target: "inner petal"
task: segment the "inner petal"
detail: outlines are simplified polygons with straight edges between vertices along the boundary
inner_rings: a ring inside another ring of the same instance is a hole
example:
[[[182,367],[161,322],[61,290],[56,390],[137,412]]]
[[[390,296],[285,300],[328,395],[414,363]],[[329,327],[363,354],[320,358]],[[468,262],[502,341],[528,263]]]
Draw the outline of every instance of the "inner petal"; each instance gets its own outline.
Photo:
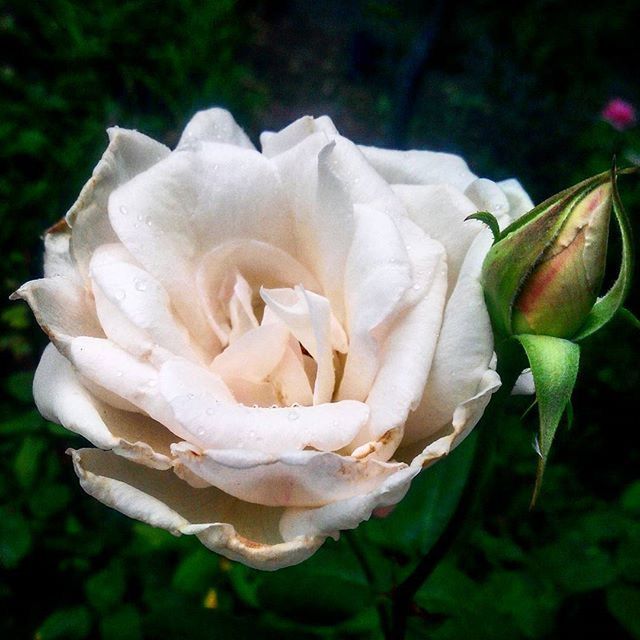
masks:
[[[314,405],[331,401],[335,385],[334,350],[343,352],[347,351],[347,339],[344,331],[331,312],[329,301],[325,297],[306,290],[299,285],[292,289],[288,288],[274,289],[261,289],[261,296],[267,306],[286,326],[317,363],[317,370],[313,394]]]

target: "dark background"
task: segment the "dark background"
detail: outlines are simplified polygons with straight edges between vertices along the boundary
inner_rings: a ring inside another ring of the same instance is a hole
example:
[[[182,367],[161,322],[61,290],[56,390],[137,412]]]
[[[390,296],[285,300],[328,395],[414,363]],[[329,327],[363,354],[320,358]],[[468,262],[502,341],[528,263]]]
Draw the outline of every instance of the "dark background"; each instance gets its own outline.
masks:
[[[343,134],[361,143],[401,148],[430,148],[461,153],[477,174],[495,179],[517,176],[536,202],[610,165],[613,152],[624,165],[640,155],[638,126],[619,133],[599,116],[608,99],[620,96],[640,106],[637,45],[640,2],[532,0],[507,5],[493,0],[450,2],[181,0],[168,3],[50,0],[46,2],[0,2],[0,238],[2,245],[0,276],[5,296],[41,271],[40,233],[66,212],[106,146],[105,127],[115,124],[140,130],[171,145],[194,110],[213,105],[227,106],[255,141],[261,129],[279,129],[303,114],[329,114]],[[314,559],[296,568],[265,575],[219,559],[190,538],[177,539],[112,512],[82,493],[64,451],[82,440],[40,418],[31,399],[31,376],[45,341],[24,304],[6,302],[0,312],[0,357],[3,369],[0,405],[0,636],[7,638],[197,639],[276,638],[378,638],[374,594],[346,542],[328,543]],[[525,405],[515,399],[501,421],[491,485],[444,560],[419,593],[409,637],[493,639],[592,637],[640,638],[640,437],[637,425],[639,333],[622,321],[615,321],[586,344],[574,405],[574,425],[560,428],[538,508],[527,511],[536,461],[532,446],[536,412],[520,421]],[[454,472],[465,451],[425,473],[404,506],[386,520],[361,525],[357,536],[392,585],[428,546],[425,529],[435,482]],[[637,231],[640,201],[637,179],[626,179],[622,194]],[[456,497],[444,482],[438,500]],[[637,288],[628,306],[639,312]]]

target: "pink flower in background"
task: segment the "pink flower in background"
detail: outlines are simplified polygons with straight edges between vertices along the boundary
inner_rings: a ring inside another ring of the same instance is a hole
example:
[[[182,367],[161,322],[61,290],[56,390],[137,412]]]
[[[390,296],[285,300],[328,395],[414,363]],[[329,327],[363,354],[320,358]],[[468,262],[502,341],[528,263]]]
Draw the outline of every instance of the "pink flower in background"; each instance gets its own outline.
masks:
[[[620,98],[613,98],[606,104],[601,113],[601,117],[619,131],[623,131],[636,124],[636,110],[632,104]]]

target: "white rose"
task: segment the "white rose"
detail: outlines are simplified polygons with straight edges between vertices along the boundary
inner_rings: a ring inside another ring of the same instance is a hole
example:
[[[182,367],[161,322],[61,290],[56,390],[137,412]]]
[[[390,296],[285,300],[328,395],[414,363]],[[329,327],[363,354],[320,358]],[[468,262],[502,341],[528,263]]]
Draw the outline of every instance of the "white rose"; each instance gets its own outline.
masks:
[[[491,332],[478,275],[492,238],[480,222],[463,220],[476,210],[488,210],[507,220],[532,206],[516,180],[497,184],[474,176],[460,157],[440,153],[360,148],[338,134],[329,118],[302,118],[278,133],[264,133],[260,154],[226,111],[214,109],[198,113],[189,123],[175,152],[135,131],[110,129],[110,145],[65,220],[46,233],[45,278],[26,283],[15,295],[27,301],[52,342],[45,350],[34,380],[35,403],[44,416],[80,434],[97,447],[70,451],[82,486],[92,496],[130,516],[178,534],[195,534],[208,548],[257,568],[272,569],[298,563],[312,554],[327,537],[357,526],[376,508],[397,504],[420,469],[447,454],[473,428],[498,385]]]

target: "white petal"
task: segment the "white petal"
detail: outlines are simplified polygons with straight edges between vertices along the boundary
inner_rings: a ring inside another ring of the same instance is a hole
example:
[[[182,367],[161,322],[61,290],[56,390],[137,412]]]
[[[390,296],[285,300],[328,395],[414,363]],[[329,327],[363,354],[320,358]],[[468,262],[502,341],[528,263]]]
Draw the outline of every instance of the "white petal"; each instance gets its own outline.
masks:
[[[158,371],[154,366],[136,358],[108,340],[88,337],[77,337],[70,342],[69,359],[80,375],[112,394],[131,404],[165,426],[181,438],[186,437],[179,424],[174,420],[172,411],[158,391]]]
[[[90,276],[92,281],[98,315],[106,334],[122,347],[139,356],[157,344],[174,354],[193,359],[203,361],[203,354],[192,344],[187,330],[173,314],[169,297],[158,281],[134,263],[122,245],[102,245],[95,251],[90,264]]]
[[[70,252],[71,230],[64,219],[63,219],[46,231],[44,238],[45,251],[44,258],[44,274],[45,278],[50,278],[61,277],[72,281],[77,285],[81,285],[82,282],[74,260]]]
[[[118,510],[127,515],[152,525],[166,529],[176,535],[185,534],[195,535],[209,548],[233,560],[238,560],[252,567],[271,570],[299,563],[311,555],[322,544],[324,537],[283,538],[279,531],[279,523],[284,510],[254,505],[239,501],[214,488],[200,489],[193,488],[179,479],[173,473],[147,469],[120,459],[109,453],[88,449],[71,452],[76,472],[85,491],[108,506]]]
[[[371,411],[371,417],[366,429],[358,437],[354,445],[371,444],[352,454],[357,457],[374,454],[380,459],[389,459],[395,450],[403,433],[403,426],[410,411],[418,405],[423,393],[440,333],[447,291],[447,262],[444,249],[440,243],[428,237],[407,219],[403,229],[413,268],[413,285],[409,291],[419,296],[418,301],[399,317],[390,330],[382,349],[379,368],[366,402]],[[391,434],[389,430],[398,430],[397,434]]]
[[[376,209],[359,205],[354,210],[356,226],[345,274],[344,295],[347,308],[347,324],[350,344],[345,364],[343,377],[338,392],[338,398],[364,400],[367,396],[379,367],[379,352],[390,325],[401,308],[405,294],[412,284],[412,269],[405,244],[398,227],[388,215]]]
[[[233,291],[228,286],[231,277],[238,279],[238,274],[246,281],[251,290],[258,291],[261,286],[272,287],[302,285],[311,290],[320,291],[320,286],[314,276],[287,252],[266,243],[254,240],[232,240],[215,247],[203,256],[196,275],[197,289],[211,326],[224,347],[228,344],[231,328],[229,324],[228,309]]]
[[[254,451],[230,450],[217,450],[195,451],[184,443],[173,446],[174,454],[197,475],[229,494],[244,500],[269,506],[319,506],[372,491],[380,485],[384,479],[406,466],[400,463],[385,463],[374,460],[357,460],[332,453],[305,451],[292,452],[277,456]],[[318,410],[319,406],[308,410]]]
[[[330,401],[333,395],[335,380],[335,373],[333,361],[333,349],[346,351],[346,336],[336,319],[332,317],[329,301],[324,297],[305,290],[298,286],[293,289],[261,289],[261,295],[267,306],[284,324],[317,362],[317,368],[313,399],[315,405]]]
[[[360,495],[344,500],[337,500],[318,508],[290,508],[284,512],[280,525],[280,529],[284,537],[311,536],[317,535],[337,537],[340,531],[357,527],[363,521],[369,519],[374,509],[395,505],[404,497],[413,479],[421,470],[445,456],[466,437],[480,418],[492,394],[501,384],[495,371],[489,370],[481,379],[476,395],[456,408],[452,422],[442,435],[428,442],[423,450],[418,450],[417,454],[408,467],[401,467],[368,493]]]
[[[185,439],[203,448],[234,449],[245,448],[268,452],[295,451],[310,446],[320,450],[337,450],[348,444],[369,417],[369,410],[365,404],[349,401],[305,407],[264,408],[239,405],[219,392],[220,381],[215,374],[186,361],[174,360],[163,364],[160,375],[160,389],[185,434]]]
[[[269,161],[256,152],[231,145],[205,142],[188,151],[177,151],[145,173],[138,176],[114,192],[109,201],[109,216],[114,229],[131,254],[145,269],[159,280],[168,293],[177,313],[193,337],[202,341],[202,346],[208,351],[217,340],[209,326],[203,309],[195,300],[196,272],[204,255],[213,247],[231,239],[244,238],[256,239],[284,249],[292,246],[291,218],[277,175]]]
[[[304,116],[277,133],[271,132],[263,132],[260,137],[263,154],[270,158],[283,153],[294,147],[311,135],[321,132],[331,137],[338,133],[330,118],[323,116],[319,118],[314,118],[310,116]]]
[[[290,405],[297,404],[306,406],[313,404],[313,391],[304,366],[304,361],[298,341],[291,337],[282,359],[272,373],[270,377],[271,384],[278,396],[281,405]]]
[[[60,355],[54,346],[49,344],[43,354],[34,378],[34,398],[38,409],[46,419],[53,421],[85,437],[93,444],[104,449],[112,449],[115,453],[154,468],[167,469],[171,467],[170,445],[178,439],[158,423],[144,416],[116,409],[93,397],[80,382],[67,359]]]
[[[466,188],[465,194],[474,204],[478,211],[488,211],[497,217],[506,216],[509,212],[509,203],[504,192],[497,184],[490,180],[482,178],[478,178]]]
[[[410,218],[428,235],[442,243],[446,250],[449,288],[451,292],[457,280],[461,265],[473,240],[484,227],[479,221],[472,220],[465,222],[465,218],[479,210],[467,197],[454,187],[447,185],[394,185],[394,190],[405,205]]]
[[[473,243],[463,264],[455,288],[446,305],[443,323],[431,370],[422,400],[418,408],[409,416],[405,429],[404,444],[422,439],[437,431],[451,421],[455,408],[476,394],[481,380],[491,367],[493,355],[493,335],[481,285],[479,279],[484,257],[491,245],[491,234],[486,230],[481,232]]]
[[[530,368],[527,368],[520,374],[515,383],[511,393],[513,395],[531,395],[535,394],[535,385],[532,372]]]
[[[533,208],[534,204],[518,180],[513,178],[499,182],[498,185],[506,195],[509,205],[509,215],[512,220],[515,220]]]
[[[475,175],[470,171],[465,161],[460,157],[453,154],[429,151],[402,151],[383,149],[374,147],[360,146],[360,150],[378,173],[390,184],[411,184],[415,185],[436,184],[447,184],[463,190],[475,179]]]
[[[249,138],[236,122],[231,114],[226,110],[219,108],[213,108],[197,112],[188,123],[178,143],[178,149],[202,141],[224,143],[251,149],[255,149]]]
[[[37,321],[43,330],[49,337],[61,350],[65,351],[71,338],[82,335],[100,337],[104,335],[91,300],[85,289],[74,280],[66,277],[53,277],[30,281],[26,283],[10,296],[11,300],[21,299],[25,300],[31,308]]]
[[[138,132],[115,127],[108,129],[109,145],[94,170],[92,176],[83,188],[78,198],[67,214],[66,218],[69,225],[73,229],[71,244],[72,253],[82,274],[86,277],[91,256],[97,246],[118,241],[109,221],[107,210],[108,199],[112,191],[138,174],[146,170],[167,156],[170,152],[167,147]]]
[[[290,334],[285,326],[273,324],[258,327],[247,332],[236,340],[213,360],[211,369],[223,378],[242,378],[252,382],[262,382],[270,375],[280,362],[288,345]]]

